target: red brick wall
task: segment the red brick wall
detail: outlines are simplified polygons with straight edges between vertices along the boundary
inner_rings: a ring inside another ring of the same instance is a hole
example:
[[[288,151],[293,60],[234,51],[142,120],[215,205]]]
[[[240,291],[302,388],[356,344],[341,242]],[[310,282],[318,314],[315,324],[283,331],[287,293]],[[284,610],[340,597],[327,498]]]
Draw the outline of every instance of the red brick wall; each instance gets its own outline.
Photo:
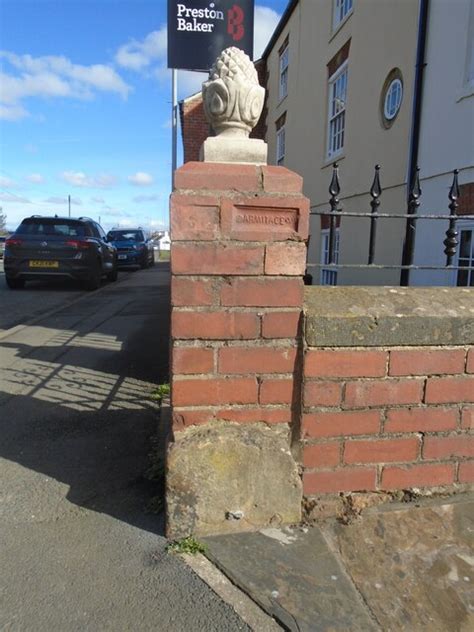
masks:
[[[457,210],[458,215],[474,215],[474,183],[470,183],[466,183],[460,186],[459,206]]]
[[[394,314],[379,317],[376,337],[398,330],[398,315],[418,320],[409,330],[411,346],[381,346],[380,338],[370,339],[374,317],[360,329],[367,337],[358,338],[352,322],[346,323],[353,340],[363,339],[367,347],[316,346],[326,330],[330,339],[338,317],[334,303],[326,315],[324,309],[332,299],[318,295],[315,302],[304,303],[308,323],[303,323],[303,287],[310,204],[302,194],[302,178],[282,167],[189,162],[175,173],[175,191],[171,197],[172,349],[171,401],[175,434],[193,425],[221,422],[288,424],[301,454],[304,493],[308,497],[346,492],[442,487],[448,489],[473,481],[474,352],[469,335],[471,324],[462,309],[450,319],[437,321],[438,305],[425,317],[433,330],[433,339],[446,342],[437,346],[413,346],[430,340],[420,322],[426,312],[414,312],[413,297],[395,292]],[[362,289],[342,315],[347,322],[357,313],[362,320],[373,309]],[[467,344],[445,343],[456,335]],[[439,336],[439,326],[449,330],[444,338]],[[338,296],[349,296],[345,287]],[[365,298],[353,309],[363,293]]]
[[[305,354],[302,432],[303,439],[304,495],[309,496],[347,491],[395,490],[451,485],[474,482],[474,442],[472,434],[474,419],[474,348],[460,347],[389,347],[385,348],[309,348]]]
[[[182,101],[180,105],[181,123],[183,146],[183,162],[198,161],[200,148],[204,141],[210,134],[209,124],[206,119],[202,100],[202,96],[199,94]]]
[[[246,423],[262,421],[268,424],[291,424],[293,411],[292,403],[296,393],[299,398],[299,382],[293,379],[297,357],[297,334],[303,299],[303,277],[305,269],[309,216],[309,202],[301,193],[302,179],[283,167],[262,167],[224,164],[188,163],[176,172],[174,192],[171,199],[172,339],[172,403],[174,432],[189,426],[220,420]],[[265,218],[269,223],[242,223],[235,217]],[[284,217],[295,217],[296,223],[292,229],[281,228]]]

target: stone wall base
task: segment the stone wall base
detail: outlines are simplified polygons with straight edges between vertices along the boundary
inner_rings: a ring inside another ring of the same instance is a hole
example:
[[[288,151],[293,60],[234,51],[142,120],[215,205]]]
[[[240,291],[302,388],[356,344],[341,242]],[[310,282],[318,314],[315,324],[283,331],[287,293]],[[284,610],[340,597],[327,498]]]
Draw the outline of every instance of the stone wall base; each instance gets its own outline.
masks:
[[[248,531],[269,526],[296,523],[301,520],[302,486],[297,464],[291,455],[289,430],[287,426],[270,427],[264,424],[231,424],[214,422],[209,424],[189,428],[177,433],[168,453],[166,493],[167,503],[167,536],[176,539],[192,534],[198,536]]]

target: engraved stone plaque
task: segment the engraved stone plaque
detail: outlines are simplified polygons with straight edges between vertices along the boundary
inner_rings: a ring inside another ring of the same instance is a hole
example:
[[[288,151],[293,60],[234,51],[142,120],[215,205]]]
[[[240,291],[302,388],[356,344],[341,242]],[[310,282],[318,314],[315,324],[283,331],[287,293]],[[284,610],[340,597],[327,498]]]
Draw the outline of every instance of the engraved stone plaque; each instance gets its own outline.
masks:
[[[232,214],[232,230],[240,232],[253,232],[261,230],[263,232],[268,233],[269,229],[275,232],[292,234],[298,230],[298,214],[297,209],[284,209],[260,208],[252,206],[234,206]]]
[[[309,205],[306,197],[279,197],[264,196],[241,200],[235,200],[223,198],[221,202],[221,235],[223,239],[232,239],[244,241],[302,241],[308,238]]]

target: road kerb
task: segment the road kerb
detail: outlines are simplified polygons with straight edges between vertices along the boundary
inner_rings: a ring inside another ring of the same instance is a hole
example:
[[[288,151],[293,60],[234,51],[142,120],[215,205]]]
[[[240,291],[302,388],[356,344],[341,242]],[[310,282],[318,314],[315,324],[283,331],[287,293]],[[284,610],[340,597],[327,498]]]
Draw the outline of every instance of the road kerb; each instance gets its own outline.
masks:
[[[281,632],[283,629],[273,618],[269,616],[246,594],[239,589],[220,571],[203,555],[198,553],[194,555],[188,554],[182,554],[181,557],[190,568],[224,601],[231,606],[247,625],[253,630],[260,632]]]

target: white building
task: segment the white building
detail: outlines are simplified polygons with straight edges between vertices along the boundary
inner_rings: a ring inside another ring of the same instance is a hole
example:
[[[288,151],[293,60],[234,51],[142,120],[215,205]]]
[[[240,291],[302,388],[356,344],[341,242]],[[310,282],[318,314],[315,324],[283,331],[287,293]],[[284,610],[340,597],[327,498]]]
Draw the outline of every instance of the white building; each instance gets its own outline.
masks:
[[[170,250],[171,242],[170,235],[168,231],[165,231],[164,235],[163,235],[157,240],[158,242],[160,252],[161,251],[168,251]]]
[[[474,0],[431,0],[429,7],[426,50],[426,62],[423,92],[419,150],[420,180],[422,191],[420,213],[443,215],[449,214],[448,199],[453,169],[459,169],[460,198],[459,213],[474,215]],[[419,220],[416,235],[414,264],[444,266],[446,259],[443,243],[449,222],[440,220]],[[413,271],[410,276],[410,285],[474,285],[474,272]],[[459,220],[457,228],[459,245],[455,265],[474,265],[474,221]]]

